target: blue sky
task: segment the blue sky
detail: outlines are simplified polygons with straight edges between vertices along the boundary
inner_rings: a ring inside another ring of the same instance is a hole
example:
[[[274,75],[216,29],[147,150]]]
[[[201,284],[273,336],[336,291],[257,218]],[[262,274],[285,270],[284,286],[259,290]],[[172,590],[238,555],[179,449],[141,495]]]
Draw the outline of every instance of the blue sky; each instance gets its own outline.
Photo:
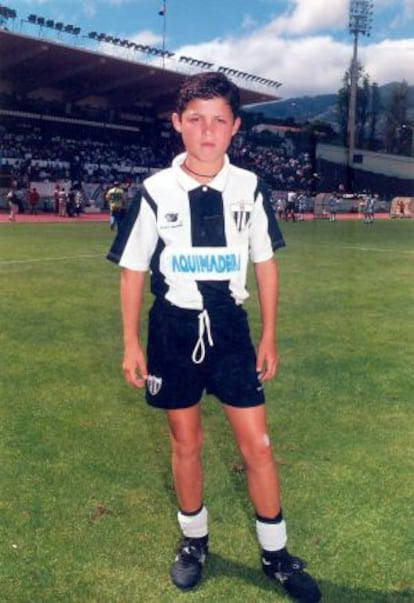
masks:
[[[102,32],[157,47],[162,47],[164,24],[166,48],[177,53],[244,71],[282,82],[279,93],[284,98],[333,92],[338,90],[352,55],[352,39],[348,32],[349,0],[166,0],[167,11],[165,19],[157,14],[164,4],[162,0],[12,0],[3,4],[17,11],[16,29],[20,30],[20,21],[32,13],[81,27],[81,35],[93,31]],[[393,81],[405,80],[414,85],[414,0],[374,0],[374,11],[371,37],[360,37],[359,58],[371,80],[381,85]],[[21,31],[29,35],[37,35],[37,28],[23,22]],[[116,48],[105,44],[104,52],[115,52]]]

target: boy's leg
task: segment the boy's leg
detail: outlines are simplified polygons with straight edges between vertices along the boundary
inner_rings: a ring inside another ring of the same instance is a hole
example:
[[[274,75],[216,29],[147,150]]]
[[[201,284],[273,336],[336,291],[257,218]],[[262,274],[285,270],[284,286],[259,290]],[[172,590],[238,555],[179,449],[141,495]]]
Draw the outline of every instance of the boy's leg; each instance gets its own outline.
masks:
[[[208,550],[208,538],[207,511],[202,502],[203,478],[201,459],[202,437],[200,407],[198,403],[190,408],[166,411],[170,434],[172,459],[172,470],[175,489],[179,507],[178,520],[183,536],[170,572],[173,583],[181,589],[189,589],[197,585],[202,575],[202,570]]]
[[[286,548],[287,536],[285,523],[281,511],[279,482],[278,475],[266,426],[265,405],[246,408],[239,408],[223,405],[238,446],[245,463],[248,492],[256,512],[256,532],[262,552],[262,570],[270,577],[277,580],[293,598],[304,603],[316,603],[321,599],[321,594],[316,583],[310,575],[304,571],[305,562],[289,554]]]
[[[257,514],[262,517],[272,518],[278,515],[281,507],[278,475],[266,426],[265,405],[261,405],[248,408],[238,408],[223,404],[224,409],[245,464],[248,493]]]
[[[170,434],[172,471],[175,489],[180,509],[184,512],[190,514],[199,509],[202,503],[202,470],[201,459],[202,437],[200,407],[198,403],[190,408],[166,411]]]

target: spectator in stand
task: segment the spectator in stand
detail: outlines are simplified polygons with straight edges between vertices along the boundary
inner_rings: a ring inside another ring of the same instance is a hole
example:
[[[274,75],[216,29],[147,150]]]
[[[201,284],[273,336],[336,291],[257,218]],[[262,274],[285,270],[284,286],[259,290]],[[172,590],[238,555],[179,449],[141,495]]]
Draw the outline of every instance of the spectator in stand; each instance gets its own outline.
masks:
[[[37,214],[37,208],[40,198],[39,194],[36,188],[34,187],[29,191],[28,198],[30,210],[30,214],[33,215]]]

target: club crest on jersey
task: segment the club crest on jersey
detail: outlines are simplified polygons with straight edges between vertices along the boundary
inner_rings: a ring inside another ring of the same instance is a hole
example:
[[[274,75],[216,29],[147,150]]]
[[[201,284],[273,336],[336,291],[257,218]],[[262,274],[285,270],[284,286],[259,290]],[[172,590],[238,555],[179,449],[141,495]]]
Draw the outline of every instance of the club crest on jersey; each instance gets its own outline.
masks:
[[[147,378],[146,385],[149,393],[153,396],[157,395],[159,392],[162,386],[162,379],[161,377],[157,377],[153,375],[149,375]]]
[[[241,232],[247,225],[249,221],[252,209],[252,204],[248,202],[240,201],[231,205],[231,209],[233,217],[235,221],[237,229]]]

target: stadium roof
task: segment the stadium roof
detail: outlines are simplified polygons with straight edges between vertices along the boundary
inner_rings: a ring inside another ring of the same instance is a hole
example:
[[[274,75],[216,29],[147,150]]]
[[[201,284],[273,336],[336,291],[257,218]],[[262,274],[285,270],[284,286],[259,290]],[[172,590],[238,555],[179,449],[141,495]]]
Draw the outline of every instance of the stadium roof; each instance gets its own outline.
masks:
[[[162,115],[172,110],[176,90],[188,73],[195,73],[194,68],[185,72],[155,66],[153,60],[142,62],[69,45],[46,38],[37,38],[0,29],[0,80],[6,81],[12,92],[23,97],[45,88],[58,90],[64,102],[76,102],[91,96],[103,97],[110,108],[125,109],[144,104],[155,109],[157,115]],[[235,79],[241,91],[242,105],[250,105],[278,99],[275,88],[260,86],[256,89],[252,86],[248,87]]]

